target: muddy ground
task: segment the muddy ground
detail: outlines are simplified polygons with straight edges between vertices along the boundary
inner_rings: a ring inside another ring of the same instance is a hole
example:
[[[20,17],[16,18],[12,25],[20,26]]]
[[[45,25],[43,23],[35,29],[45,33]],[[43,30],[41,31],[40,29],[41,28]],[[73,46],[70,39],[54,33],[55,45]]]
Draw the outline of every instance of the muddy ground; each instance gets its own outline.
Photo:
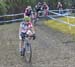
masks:
[[[42,22],[41,20],[35,28],[36,28],[36,36],[37,36],[35,41],[32,40],[31,42],[32,46],[32,62],[30,64],[25,62],[23,58],[20,55],[18,49],[19,40],[18,35],[19,23],[14,23],[10,24],[0,25],[0,67],[75,67],[75,41],[73,41],[73,36],[72,38],[69,34],[65,34],[60,32],[47,27],[42,24]]]

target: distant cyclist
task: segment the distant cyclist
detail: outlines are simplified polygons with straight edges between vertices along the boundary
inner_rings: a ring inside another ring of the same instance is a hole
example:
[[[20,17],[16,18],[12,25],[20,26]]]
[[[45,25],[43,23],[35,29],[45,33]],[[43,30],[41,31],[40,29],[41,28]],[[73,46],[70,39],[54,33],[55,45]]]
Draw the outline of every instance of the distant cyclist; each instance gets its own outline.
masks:
[[[37,6],[36,4],[35,6],[35,10],[37,18],[39,17],[39,13],[38,15],[39,11],[41,11],[42,7],[42,3],[38,2]]]
[[[26,8],[24,13],[24,17],[27,16],[29,16],[31,18],[32,24],[34,20],[35,20],[36,16],[31,7],[32,6],[27,6],[27,8]]]
[[[31,18],[27,16],[25,16],[24,19],[25,20],[20,23],[19,34],[20,43],[19,44],[19,50],[21,54],[22,57],[23,53],[22,53],[24,49],[23,46],[24,48],[24,38],[26,34],[30,36],[34,35],[33,36],[33,39],[35,39],[35,32],[34,27],[31,22]]]
[[[45,14],[43,15],[47,16],[48,14],[49,7],[48,6],[46,2],[43,2],[43,4],[42,9],[43,9]]]
[[[32,15],[32,11],[33,13],[31,6],[27,6],[27,8],[26,8],[24,13],[24,17],[27,16],[31,17]]]

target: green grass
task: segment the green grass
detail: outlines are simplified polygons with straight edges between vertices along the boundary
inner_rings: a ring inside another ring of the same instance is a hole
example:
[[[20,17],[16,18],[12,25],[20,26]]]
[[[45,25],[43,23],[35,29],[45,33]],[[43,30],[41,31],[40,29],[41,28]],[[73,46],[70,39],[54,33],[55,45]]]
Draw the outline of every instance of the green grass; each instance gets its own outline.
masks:
[[[54,20],[47,20],[49,21],[45,21],[44,24],[49,27],[60,31],[66,33],[72,34],[75,35],[75,27],[68,26],[67,24],[61,23]],[[69,18],[70,23],[69,21],[69,23],[74,24],[75,20],[75,19]],[[64,17],[60,18],[59,19],[63,20],[67,22],[67,19]]]
[[[63,20],[66,22],[70,23],[71,24],[75,24],[75,18],[73,18],[63,17],[58,19]]]

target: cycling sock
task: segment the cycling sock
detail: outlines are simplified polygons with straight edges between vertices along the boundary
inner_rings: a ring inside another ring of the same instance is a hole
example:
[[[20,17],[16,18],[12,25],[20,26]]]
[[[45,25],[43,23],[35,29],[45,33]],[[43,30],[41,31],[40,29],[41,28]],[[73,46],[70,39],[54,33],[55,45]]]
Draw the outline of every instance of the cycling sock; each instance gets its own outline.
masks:
[[[19,48],[20,53],[22,50],[23,52],[23,48]]]

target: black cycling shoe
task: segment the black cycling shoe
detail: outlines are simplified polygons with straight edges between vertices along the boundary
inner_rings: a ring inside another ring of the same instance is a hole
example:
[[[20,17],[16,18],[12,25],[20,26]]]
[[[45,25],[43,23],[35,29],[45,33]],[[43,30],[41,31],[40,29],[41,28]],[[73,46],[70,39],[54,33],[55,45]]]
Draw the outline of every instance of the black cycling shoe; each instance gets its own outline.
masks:
[[[25,49],[24,47],[23,51],[20,52],[21,56],[24,56],[25,54]]]
[[[24,56],[24,54],[22,50],[20,53],[21,56]]]

